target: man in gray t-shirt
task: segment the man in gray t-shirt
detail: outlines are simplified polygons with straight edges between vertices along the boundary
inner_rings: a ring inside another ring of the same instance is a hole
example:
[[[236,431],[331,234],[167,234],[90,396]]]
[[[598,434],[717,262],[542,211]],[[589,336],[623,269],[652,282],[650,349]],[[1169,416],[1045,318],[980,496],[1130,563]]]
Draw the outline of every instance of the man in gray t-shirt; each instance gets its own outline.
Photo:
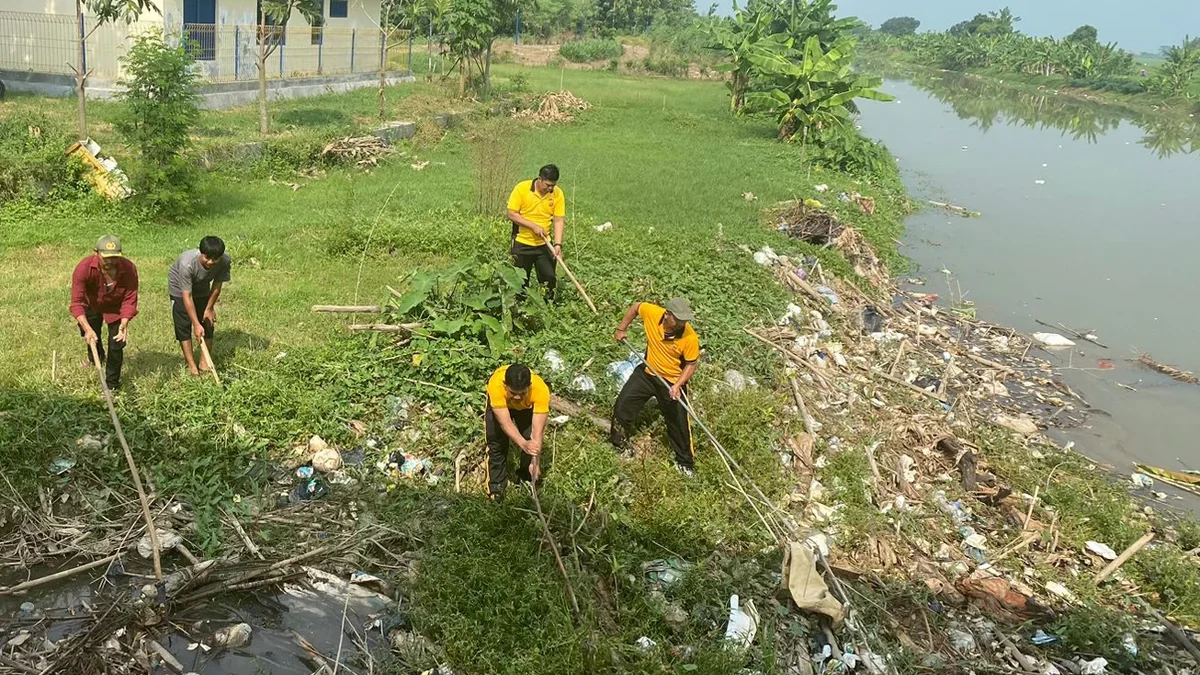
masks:
[[[215,308],[224,283],[230,281],[231,258],[225,253],[224,241],[214,236],[206,236],[201,240],[199,248],[184,252],[170,267],[168,275],[168,289],[172,305],[172,316],[176,340],[180,342],[181,349],[190,372],[194,375],[210,370],[210,364],[202,361],[198,367],[193,352],[192,335],[202,339],[210,354],[212,350],[212,341],[215,330]]]

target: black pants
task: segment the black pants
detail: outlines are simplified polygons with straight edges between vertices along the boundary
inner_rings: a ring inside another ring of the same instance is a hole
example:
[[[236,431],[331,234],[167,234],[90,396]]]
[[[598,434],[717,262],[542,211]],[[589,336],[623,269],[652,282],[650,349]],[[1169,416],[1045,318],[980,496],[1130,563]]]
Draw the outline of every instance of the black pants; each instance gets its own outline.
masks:
[[[85,318],[87,322],[97,336],[96,350],[102,364],[106,365],[106,382],[109,389],[114,390],[119,389],[125,342],[116,341],[115,337],[120,329],[120,321],[109,323],[108,328],[107,357],[103,341],[98,338],[102,337],[104,324],[102,315],[86,315]],[[88,348],[88,361],[92,362],[91,348]],[[84,335],[83,327],[80,327],[80,335]]]
[[[555,294],[556,282],[556,268],[557,262],[550,247],[545,245],[541,246],[531,246],[513,240],[511,252],[513,257],[513,264],[526,272],[525,286],[527,287],[530,281],[531,274],[535,271],[539,283],[545,285],[547,297],[552,300]]]
[[[171,297],[172,315],[173,328],[176,341],[182,342],[192,340],[194,336],[191,320],[187,312],[182,297]],[[212,341],[215,331],[215,327],[212,321],[204,319],[203,315],[207,307],[210,296],[193,296],[194,308],[204,330],[206,339]]]
[[[632,425],[650,398],[656,398],[668,430],[668,439],[678,464],[687,468],[694,468],[694,450],[691,437],[690,420],[682,402],[670,398],[668,388],[649,372],[644,364],[636,368],[620,392],[614,407],[610,440],[617,449],[627,449]]]
[[[485,432],[488,449],[487,475],[489,494],[495,496],[502,496],[506,490],[508,479],[508,458],[510,443],[509,437],[501,427],[495,416],[493,409],[488,405],[485,415]],[[510,410],[508,410],[512,421],[524,439],[531,438],[533,413],[532,409],[522,410]],[[531,479],[530,468],[533,457],[522,451],[517,476],[518,480],[527,481]]]

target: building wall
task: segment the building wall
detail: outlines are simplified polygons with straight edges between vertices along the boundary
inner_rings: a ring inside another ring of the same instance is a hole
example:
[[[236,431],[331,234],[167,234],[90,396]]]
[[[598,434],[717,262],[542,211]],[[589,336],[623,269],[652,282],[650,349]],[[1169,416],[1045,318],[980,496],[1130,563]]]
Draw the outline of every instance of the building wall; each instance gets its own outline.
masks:
[[[219,82],[257,78],[256,0],[216,0],[216,24],[183,26],[183,0],[160,0],[161,14],[144,14],[139,22],[128,26],[121,22],[100,27],[88,38],[88,67],[96,78],[116,79],[120,73],[119,59],[127,47],[129,37],[142,31],[164,29],[170,40],[185,34],[196,45],[199,67],[207,81]],[[275,48],[265,64],[268,78],[347,74],[378,71],[380,64],[382,34],[379,28],[380,0],[349,0],[347,18],[329,18],[330,0],[324,0],[325,25],[315,30],[298,11],[288,20],[281,47]],[[75,18],[74,0],[0,0],[0,70],[71,75],[71,65],[78,63],[78,28]],[[36,6],[43,11],[29,11]],[[89,29],[95,24],[86,20]]]

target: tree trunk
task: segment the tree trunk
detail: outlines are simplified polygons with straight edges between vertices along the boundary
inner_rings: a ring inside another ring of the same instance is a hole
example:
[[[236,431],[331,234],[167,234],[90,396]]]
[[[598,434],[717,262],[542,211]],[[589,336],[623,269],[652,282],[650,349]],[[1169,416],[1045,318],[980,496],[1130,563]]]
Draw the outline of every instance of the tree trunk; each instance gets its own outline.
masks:
[[[87,125],[86,98],[86,84],[87,74],[85,69],[86,55],[86,37],[83,10],[81,0],[76,0],[76,18],[79,32],[78,39],[78,63],[76,77],[78,108],[78,121],[79,141],[85,140],[88,134]]]
[[[467,59],[464,57],[459,59],[459,95],[461,99],[466,97],[467,80],[468,76],[467,63]]]
[[[380,75],[378,97],[378,114],[381,121],[385,119],[386,113],[385,95],[386,79],[386,70],[388,47],[388,41],[386,36],[382,47],[383,51],[381,63],[383,64],[380,69]]]
[[[486,52],[485,59],[485,64],[483,70],[483,81],[484,91],[489,94],[491,93],[490,73],[490,69],[492,61],[492,42],[489,41]]]
[[[260,45],[258,59],[258,92],[259,114],[259,130],[261,135],[266,135],[269,130],[269,124],[267,102],[267,89],[266,62],[269,55],[264,45]]]
[[[427,46],[428,66],[427,78],[432,81],[434,72],[432,48],[432,22],[429,23]]]

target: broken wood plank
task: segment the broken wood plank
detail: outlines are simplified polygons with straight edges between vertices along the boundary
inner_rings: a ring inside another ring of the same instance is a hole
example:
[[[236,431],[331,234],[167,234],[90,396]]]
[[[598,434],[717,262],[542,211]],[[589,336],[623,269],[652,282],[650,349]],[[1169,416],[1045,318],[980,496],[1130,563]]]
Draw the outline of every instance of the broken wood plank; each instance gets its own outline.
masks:
[[[410,324],[349,324],[348,329],[354,331],[363,331],[394,332],[409,332],[421,328],[423,324],[417,323]]]
[[[1155,538],[1155,532],[1148,532],[1132,544],[1115,559],[1097,574],[1093,582],[1097,584],[1102,582],[1114,573],[1134,555],[1143,548]]]

